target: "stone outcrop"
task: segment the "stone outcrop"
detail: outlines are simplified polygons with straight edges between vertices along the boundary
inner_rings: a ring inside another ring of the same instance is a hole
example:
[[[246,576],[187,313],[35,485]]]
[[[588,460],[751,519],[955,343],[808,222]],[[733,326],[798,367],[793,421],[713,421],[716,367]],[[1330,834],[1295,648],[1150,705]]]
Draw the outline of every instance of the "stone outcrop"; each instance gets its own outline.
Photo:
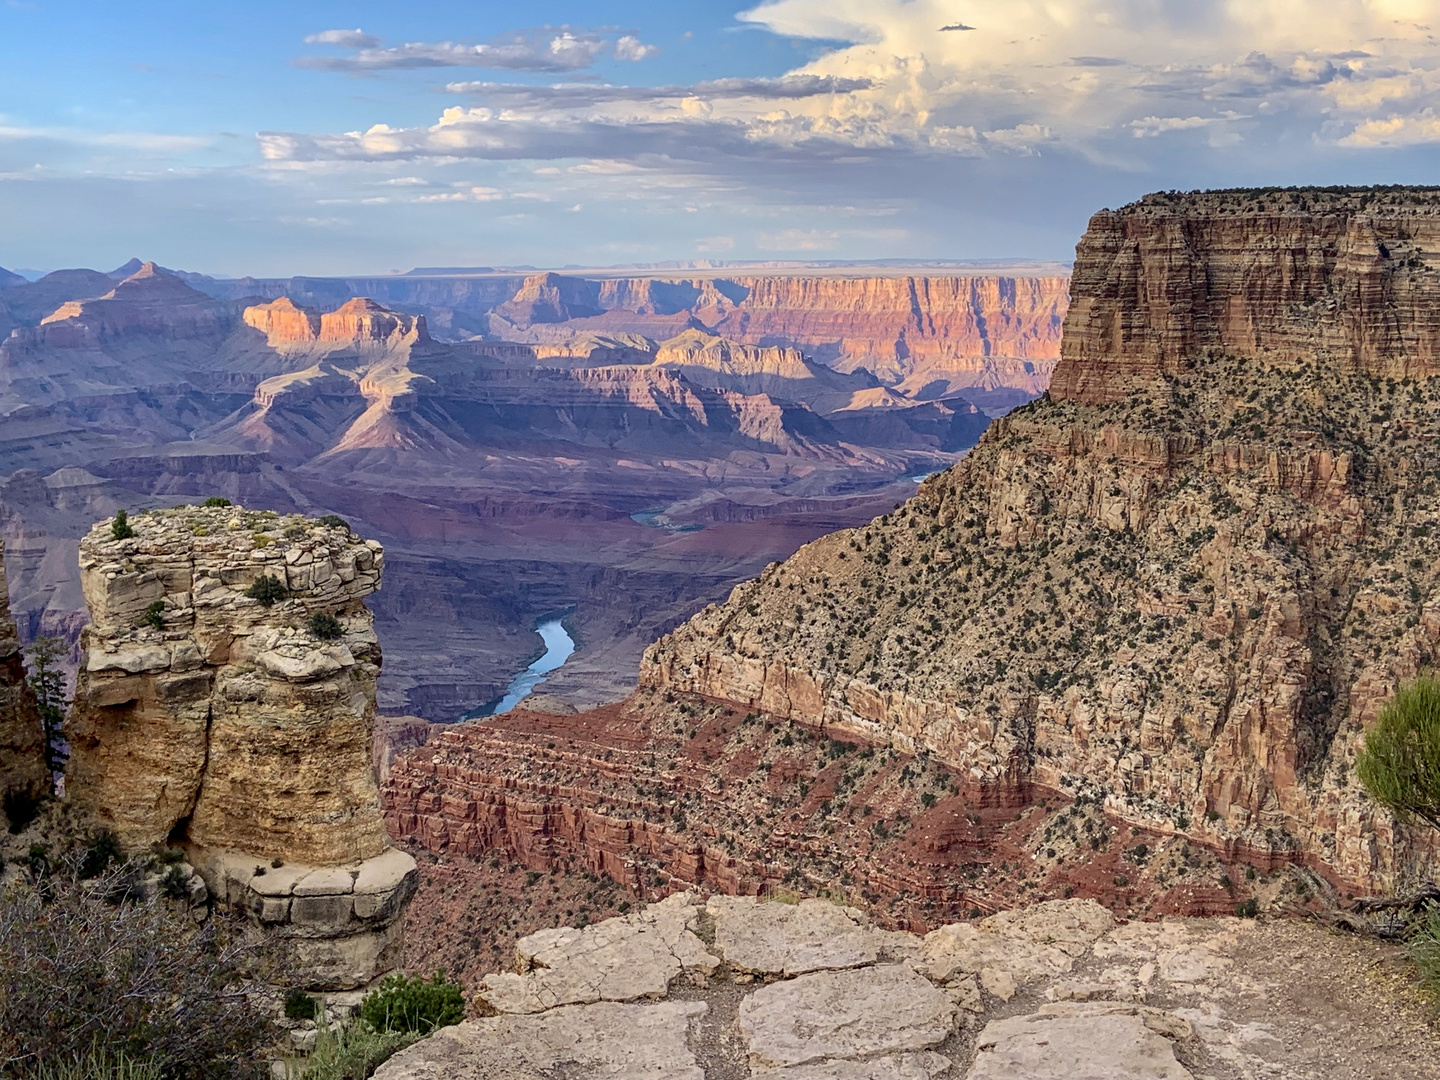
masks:
[[[1437,1042],[1418,1011],[1398,1010],[1374,981],[1354,985],[1354,963],[1373,944],[1347,940],[1332,954],[1325,930],[1309,924],[1268,925],[1231,918],[1119,924],[1093,901],[1052,901],[918,935],[879,929],[861,911],[812,900],[798,905],[680,893],[628,915],[587,927],[544,930],[518,942],[515,973],[488,975],[475,1001],[480,1017],[443,1030],[395,1055],[376,1072],[376,1080],[531,1078],[560,1075],[660,1078],[747,1075],[768,1080],[1077,1080],[1190,1080],[1199,1076],[1337,1078],[1356,1068],[1404,1080],[1427,1077]],[[815,947],[838,930],[853,951],[834,967]],[[791,959],[808,953],[818,962],[791,967]],[[1325,1024],[1326,1040],[1312,1038],[1316,1023]],[[1386,1029],[1378,1046],[1372,1022]]]
[[[84,656],[67,731],[72,753],[66,776],[68,796],[130,848],[181,843],[217,898],[294,937],[302,962],[322,985],[355,985],[395,962],[401,909],[414,887],[414,860],[391,848],[382,823],[371,753],[380,653],[364,598],[380,585],[384,551],[341,524],[226,506],[151,511],[131,519],[132,537],[115,538],[112,520],[100,523],[81,541],[79,569],[92,621],[82,634]],[[271,582],[270,603],[249,594],[255,582]]]
[[[698,694],[941,759],[981,787],[1055,792],[1132,827],[1177,838],[1260,868],[1303,862],[1352,891],[1396,889],[1434,864],[1435,837],[1402,829],[1366,799],[1349,768],[1365,730],[1394,686],[1434,662],[1440,643],[1440,586],[1431,549],[1440,514],[1433,444],[1440,427],[1440,389],[1435,380],[1438,193],[1424,192],[1297,192],[1258,201],[1232,194],[1159,197],[1097,216],[1079,249],[1062,361],[1050,396],[995,423],[963,464],[926,482],[910,503],[866,527],[822,538],[651,647],[642,666],[642,686]],[[1036,837],[1037,866],[1072,857],[1088,838],[1061,820]]]
[[[1440,373],[1440,279],[1440,188],[1391,190],[1248,192],[1151,195],[1125,209],[1096,213],[1077,252],[1072,284],[1073,304],[1063,338],[1062,363],[1051,389],[1053,398],[1095,405],[1117,402],[1161,377],[1181,378],[1206,354],[1241,357],[1288,369],[1315,362],[1338,374],[1419,380]]]
[[[10,614],[8,586],[4,566],[4,544],[0,541],[0,822],[10,823],[6,810],[13,806],[17,811],[50,792],[50,781],[44,755],[43,730],[34,695],[26,682],[26,671],[15,623]]]
[[[388,310],[371,299],[362,297],[351,299],[334,311],[322,314],[293,302],[288,296],[275,301],[245,308],[242,316],[245,324],[266,334],[269,346],[282,349],[323,344],[327,346],[379,347],[426,343],[429,339],[424,316],[410,316]]]

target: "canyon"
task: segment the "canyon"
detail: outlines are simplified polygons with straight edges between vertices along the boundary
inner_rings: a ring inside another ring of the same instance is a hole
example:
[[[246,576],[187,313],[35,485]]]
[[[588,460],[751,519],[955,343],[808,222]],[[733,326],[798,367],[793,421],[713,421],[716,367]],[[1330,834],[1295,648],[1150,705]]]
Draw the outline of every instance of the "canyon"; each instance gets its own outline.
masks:
[[[417,852],[461,862],[489,849],[532,868],[609,874],[645,897],[690,885],[748,893],[784,888],[861,903],[889,925],[918,929],[1033,898],[1083,896],[1138,915],[1335,908],[1360,893],[1401,891],[1423,880],[1438,851],[1434,835],[1399,825],[1364,796],[1351,767],[1365,731],[1394,687],[1433,663],[1440,632],[1431,532],[1440,520],[1436,312],[1440,294],[1440,190],[1304,190],[1154,196],[1095,216],[1078,250],[1060,362],[1047,395],[993,422],[975,449],[890,513],[806,544],[646,650],[637,691],[622,704],[569,716],[526,712],[437,732],[392,765],[383,795],[391,831]]]
[[[1043,390],[1056,356],[1067,279],[1054,269],[968,274],[760,271],[738,276],[510,274],[222,281],[136,262],[110,274],[62,270],[31,284],[11,276],[0,291],[0,505],[0,531],[9,541],[12,602],[23,641],[45,632],[76,641],[85,617],[76,557],[89,523],[120,508],[158,508],[215,495],[282,513],[340,514],[388,548],[388,587],[374,597],[377,624],[391,657],[378,688],[382,710],[448,721],[500,697],[511,677],[538,654],[537,619],[565,611],[579,650],[548,685],[579,705],[617,700],[630,689],[643,647],[709,601],[816,536],[870,519],[914,492],[910,479],[953,464],[994,416]]]

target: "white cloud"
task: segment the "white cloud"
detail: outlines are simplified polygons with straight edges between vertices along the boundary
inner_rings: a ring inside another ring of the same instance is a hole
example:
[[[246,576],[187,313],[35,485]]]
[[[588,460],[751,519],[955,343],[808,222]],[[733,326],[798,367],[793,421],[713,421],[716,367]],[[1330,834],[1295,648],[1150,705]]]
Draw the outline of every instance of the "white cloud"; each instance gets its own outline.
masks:
[[[333,29],[307,36],[304,40],[307,44],[321,44],[356,49],[372,48],[380,45],[381,39],[373,35],[368,34],[357,28],[353,30]]]
[[[1134,120],[1129,123],[1133,136],[1137,138],[1152,138],[1169,132],[1189,130],[1206,127],[1219,122],[1219,118],[1194,116],[1186,117],[1168,117],[1149,116]]]
[[[414,201],[420,203],[475,202],[492,202],[506,198],[505,192],[492,187],[476,186],[467,190],[418,196]]]
[[[306,42],[333,45],[355,50],[351,56],[310,56],[297,59],[296,65],[313,69],[357,73],[382,70],[457,67],[489,68],[533,72],[569,72],[587,69],[606,56],[635,63],[659,51],[630,34],[614,39],[606,33],[561,27],[519,32],[476,45],[451,42],[428,43],[414,42],[384,48],[380,39],[358,31],[328,31],[305,38]]]
[[[624,35],[616,41],[613,55],[620,60],[634,62],[640,61],[659,52],[658,47],[641,43],[639,39],[632,35]]]

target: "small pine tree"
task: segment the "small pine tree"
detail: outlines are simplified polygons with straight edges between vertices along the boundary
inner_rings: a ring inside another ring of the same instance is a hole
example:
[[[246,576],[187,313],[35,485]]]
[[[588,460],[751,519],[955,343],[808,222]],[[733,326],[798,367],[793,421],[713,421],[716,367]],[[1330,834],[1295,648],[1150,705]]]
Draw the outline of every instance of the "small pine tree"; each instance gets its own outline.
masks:
[[[275,577],[269,576],[261,576],[248,588],[245,595],[250,598],[257,600],[263,607],[269,608],[277,601],[283,599],[287,593],[285,586]]]
[[[47,767],[52,776],[63,772],[66,756],[63,747],[62,726],[69,703],[65,698],[66,680],[60,662],[66,651],[64,642],[54,637],[39,637],[32,643],[29,657],[31,670],[27,681],[36,698],[44,734],[44,748]]]
[[[128,514],[126,510],[120,509],[116,513],[112,522],[112,539],[121,540],[134,537],[135,533],[128,520]]]
[[[315,613],[308,621],[308,628],[311,635],[321,640],[334,640],[343,636],[344,632],[342,625],[334,616],[327,613]]]
[[[1440,830],[1440,681],[1431,676],[1424,676],[1399,688],[1393,698],[1383,707],[1378,722],[1366,736],[1364,748],[1356,758],[1356,773],[1371,798],[1394,813],[1402,821],[1417,818]]]

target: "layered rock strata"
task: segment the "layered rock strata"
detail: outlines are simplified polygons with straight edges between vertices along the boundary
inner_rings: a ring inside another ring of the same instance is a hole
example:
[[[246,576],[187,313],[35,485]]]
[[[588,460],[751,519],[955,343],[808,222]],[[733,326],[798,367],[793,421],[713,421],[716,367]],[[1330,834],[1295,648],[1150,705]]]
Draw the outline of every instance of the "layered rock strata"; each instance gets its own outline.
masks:
[[[1079,248],[1063,357],[1050,396],[996,423],[962,464],[927,482],[907,505],[869,525],[819,539],[651,647],[642,666],[642,685],[703,694],[938,757],[983,786],[1025,782],[1102,804],[1117,820],[1201,844],[1231,859],[1304,862],[1354,889],[1394,889],[1433,865],[1435,838],[1402,829],[1366,799],[1350,768],[1366,728],[1394,687],[1434,661],[1440,642],[1440,582],[1431,549],[1440,518],[1440,476],[1432,444],[1440,430],[1435,314],[1440,304],[1440,191],[1422,190],[1160,196],[1095,218]]]
[[[482,722],[435,728],[427,744],[395,759],[382,794],[391,834],[448,862],[495,865],[501,861],[577,881],[602,874],[640,898],[692,885],[743,896],[780,889],[847,897],[889,926],[925,930],[964,915],[1046,897],[1081,896],[1136,915],[1229,913],[1247,899],[1269,909],[1293,880],[1266,861],[1229,863],[1167,832],[1126,827],[1093,800],[1046,798],[1029,784],[980,785],[933,754],[912,755],[706,699],[641,690],[623,704],[572,715],[544,715],[523,708]],[[460,971],[471,933],[505,938],[512,920],[472,907],[473,926],[457,925],[453,882],[437,868],[415,903],[416,922],[428,928],[424,947],[415,946],[414,963]]]
[[[49,794],[51,785],[45,758],[43,730],[34,695],[26,680],[26,672],[16,626],[9,609],[9,594],[4,565],[4,544],[0,541],[0,820],[9,825],[12,810],[18,815],[43,796]]]
[[[1427,1077],[1437,1042],[1417,1010],[1400,1008],[1372,981],[1354,988],[1353,966],[1370,945],[1349,940],[1332,950],[1324,930],[1306,925],[1272,926],[1232,919],[1120,923],[1094,901],[1053,901],[938,928],[924,936],[878,929],[863,911],[819,900],[785,903],[681,893],[633,913],[589,926],[546,929],[517,943],[514,971],[483,978],[474,1005],[481,1018],[443,1029],[394,1056],[376,1072],[376,1080],[476,1079],[493,1077],[622,1076],[646,1080],[732,1076],[782,1080],[928,1080],[941,1076],[980,1080],[1193,1080],[1275,1076],[1327,1080],[1366,1071],[1406,1080]],[[1313,1039],[1316,1023],[1326,1024],[1328,1039]]]
[[[414,860],[390,848],[381,819],[371,748],[380,653],[364,598],[379,586],[384,560],[380,545],[356,537],[344,524],[227,507],[151,511],[131,519],[132,537],[116,538],[113,520],[100,523],[80,543],[81,580],[93,622],[82,633],[84,657],[67,732],[72,748],[66,784],[71,799],[130,848],[182,843],[216,897],[295,939],[301,962],[321,985],[356,985],[395,963],[401,909],[414,887]],[[252,588],[268,582],[269,596]]]

